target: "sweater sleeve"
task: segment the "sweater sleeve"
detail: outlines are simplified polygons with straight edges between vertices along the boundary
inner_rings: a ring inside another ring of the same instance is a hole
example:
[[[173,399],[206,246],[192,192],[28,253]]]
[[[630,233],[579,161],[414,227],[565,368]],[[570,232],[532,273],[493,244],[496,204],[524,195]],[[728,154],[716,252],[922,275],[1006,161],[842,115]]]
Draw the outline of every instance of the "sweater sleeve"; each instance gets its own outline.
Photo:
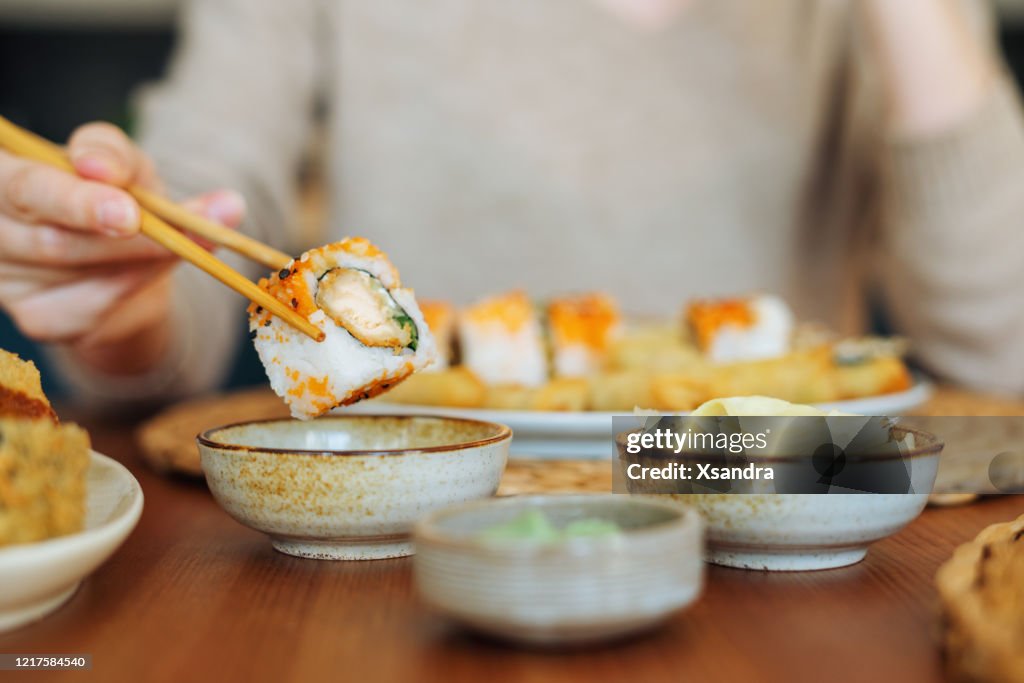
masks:
[[[292,253],[295,246],[295,180],[312,116],[316,81],[316,3],[312,0],[190,0],[183,9],[178,45],[165,80],[139,94],[140,144],[153,159],[171,198],[181,199],[217,188],[232,188],[245,195],[248,213],[241,229],[260,240]],[[173,333],[171,346],[162,363],[144,376],[125,378],[106,377],[74,365],[66,351],[56,350],[52,356],[76,396],[95,405],[162,401],[210,389],[222,382],[243,335],[245,300],[192,265],[182,263],[174,274]],[[221,250],[216,255],[250,277],[258,276],[262,268]]]
[[[884,140],[880,160],[882,232],[880,274],[890,314],[897,329],[911,339],[917,361],[943,379],[986,389],[1009,392],[1024,392],[1024,356],[1018,351],[1024,336],[1024,162],[1024,119],[1015,86],[1007,76],[997,79],[979,108],[955,127],[937,136]]]

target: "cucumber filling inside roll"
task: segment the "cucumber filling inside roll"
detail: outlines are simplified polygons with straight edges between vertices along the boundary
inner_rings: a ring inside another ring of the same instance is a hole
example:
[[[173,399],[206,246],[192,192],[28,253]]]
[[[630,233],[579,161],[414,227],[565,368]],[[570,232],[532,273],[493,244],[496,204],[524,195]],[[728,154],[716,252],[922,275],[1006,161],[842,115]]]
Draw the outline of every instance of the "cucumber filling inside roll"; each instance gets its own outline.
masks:
[[[328,316],[366,346],[416,350],[418,339],[418,331],[413,320],[401,306],[397,304],[385,286],[374,276],[363,270],[351,268],[332,268],[320,277],[315,299],[316,305]]]

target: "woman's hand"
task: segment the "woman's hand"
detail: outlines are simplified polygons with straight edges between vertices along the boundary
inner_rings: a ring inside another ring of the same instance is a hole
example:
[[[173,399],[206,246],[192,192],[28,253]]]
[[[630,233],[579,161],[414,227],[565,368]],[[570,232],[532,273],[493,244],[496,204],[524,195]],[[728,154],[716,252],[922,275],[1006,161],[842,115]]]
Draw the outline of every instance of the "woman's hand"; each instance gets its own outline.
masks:
[[[78,129],[69,140],[68,154],[80,177],[0,151],[0,305],[25,335],[38,341],[68,343],[84,361],[103,371],[125,374],[141,373],[158,361],[166,349],[170,295],[169,278],[175,257],[160,246],[139,234],[140,210],[134,199],[120,187],[136,185],[159,191],[159,182],[151,161],[118,129],[110,124],[92,123]],[[241,221],[245,208],[240,196],[226,190],[205,195],[191,203],[193,209],[231,227]]]

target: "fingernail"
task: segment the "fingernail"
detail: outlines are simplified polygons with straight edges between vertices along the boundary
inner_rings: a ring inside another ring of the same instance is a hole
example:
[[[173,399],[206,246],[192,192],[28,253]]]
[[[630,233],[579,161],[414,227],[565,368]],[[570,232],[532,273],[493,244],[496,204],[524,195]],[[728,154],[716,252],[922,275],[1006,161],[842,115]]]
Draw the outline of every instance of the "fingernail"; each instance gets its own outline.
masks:
[[[245,200],[238,192],[226,190],[217,193],[207,203],[203,213],[210,219],[223,224],[228,224],[236,222],[244,215],[246,208]]]
[[[72,162],[79,174],[95,179],[102,180],[111,179],[114,175],[114,169],[110,161],[94,153],[89,152],[85,153],[73,154],[71,157]]]
[[[99,205],[97,213],[99,227],[109,234],[114,235],[130,234],[137,229],[140,219],[138,208],[134,202],[124,198],[113,198],[102,201]]]

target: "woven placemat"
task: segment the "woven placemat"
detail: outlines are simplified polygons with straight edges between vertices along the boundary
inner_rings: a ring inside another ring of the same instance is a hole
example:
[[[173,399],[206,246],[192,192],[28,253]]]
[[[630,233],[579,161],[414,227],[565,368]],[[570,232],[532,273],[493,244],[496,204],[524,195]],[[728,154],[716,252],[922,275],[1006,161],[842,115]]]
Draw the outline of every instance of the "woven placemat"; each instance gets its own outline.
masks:
[[[608,493],[612,491],[612,469],[610,461],[599,460],[577,461],[567,460],[524,460],[516,459],[509,461],[498,491],[498,495],[518,495],[544,493]]]
[[[167,409],[140,425],[135,435],[144,460],[157,471],[178,473],[195,476],[202,476],[202,472],[195,437],[202,432],[222,425],[253,420],[287,417],[289,413],[284,403],[269,389],[258,388],[211,396],[181,403]]]

